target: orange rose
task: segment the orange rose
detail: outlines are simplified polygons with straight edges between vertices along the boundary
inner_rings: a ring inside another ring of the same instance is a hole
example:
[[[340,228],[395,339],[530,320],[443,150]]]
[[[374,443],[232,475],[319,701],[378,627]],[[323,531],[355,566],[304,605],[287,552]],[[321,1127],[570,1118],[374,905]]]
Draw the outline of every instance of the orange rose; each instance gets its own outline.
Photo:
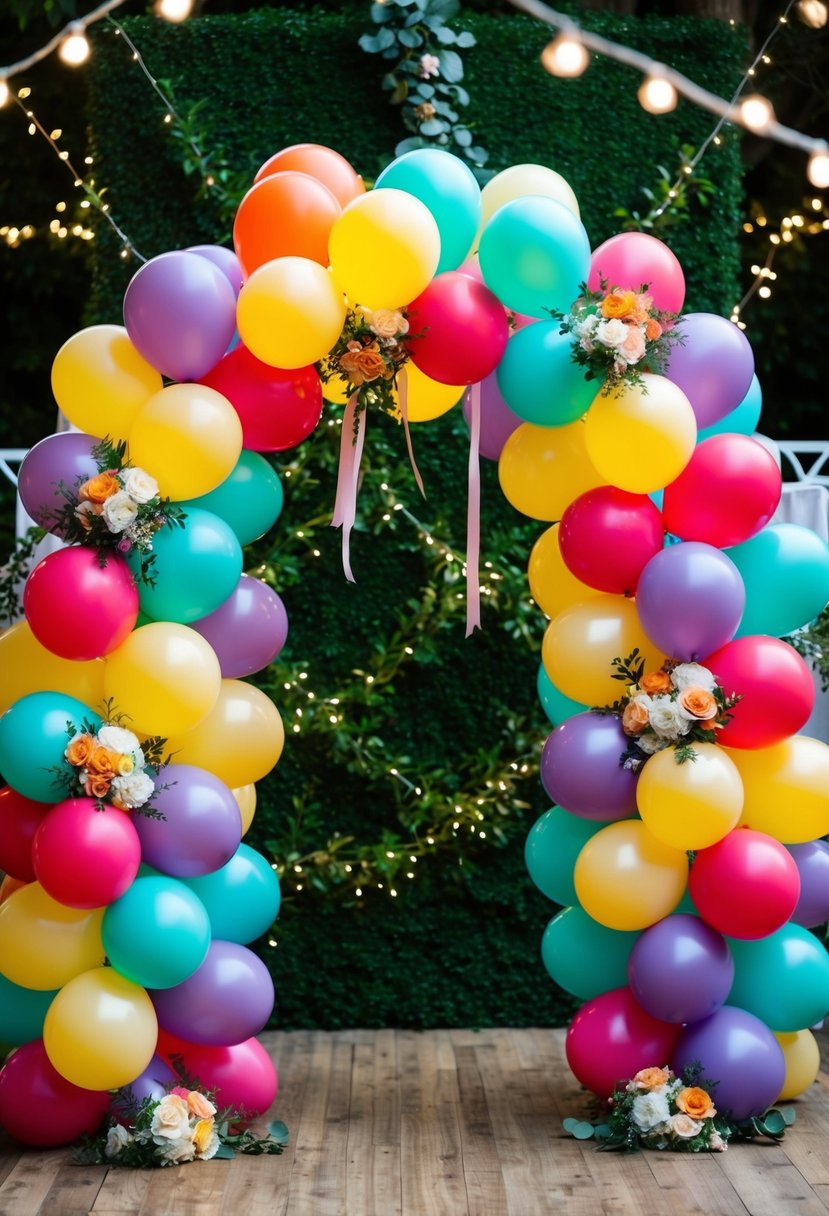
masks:
[[[658,339],[662,336],[663,330],[662,325],[654,318],[647,318],[645,334],[647,340],[654,341]]]
[[[116,755],[100,745],[95,745],[85,762],[85,766],[91,775],[104,777],[110,782],[115,775],[116,771]]]
[[[716,1110],[708,1093],[700,1087],[685,1087],[676,1096],[675,1101],[678,1108],[695,1120],[701,1120],[712,1117],[716,1114]]]
[[[632,1084],[640,1088],[648,1090],[656,1089],[665,1084],[670,1080],[670,1074],[668,1069],[653,1067],[640,1070],[632,1079]]]
[[[620,291],[614,290],[602,301],[601,308],[602,315],[607,318],[626,318],[635,310],[637,302],[636,295],[633,291]]]
[[[84,785],[84,790],[87,796],[96,799],[102,799],[108,794],[110,787],[110,779],[101,775],[90,773]]]
[[[91,478],[82,484],[78,492],[78,496],[81,501],[89,501],[93,503],[102,503],[120,489],[117,477],[112,473],[108,471]]]
[[[625,733],[634,736],[642,733],[649,727],[649,717],[647,708],[634,698],[625,707],[622,717],[622,726]]]
[[[359,350],[347,352],[338,358],[340,367],[347,376],[351,384],[358,386],[381,378],[387,378],[390,374],[383,358],[373,345]]]
[[[691,686],[680,693],[678,700],[681,707],[692,718],[705,721],[711,720],[717,716],[719,708],[716,700],[712,693],[698,686]]]
[[[64,754],[69,764],[75,767],[83,767],[96,746],[93,738],[87,734],[77,734],[69,742]]]
[[[186,1100],[189,1111],[200,1119],[210,1119],[216,1112],[216,1108],[213,1103],[197,1090],[192,1090],[187,1092]]]
[[[672,688],[670,677],[663,671],[656,671],[644,674],[639,681],[639,686],[641,690],[649,695],[653,695],[670,692]]]

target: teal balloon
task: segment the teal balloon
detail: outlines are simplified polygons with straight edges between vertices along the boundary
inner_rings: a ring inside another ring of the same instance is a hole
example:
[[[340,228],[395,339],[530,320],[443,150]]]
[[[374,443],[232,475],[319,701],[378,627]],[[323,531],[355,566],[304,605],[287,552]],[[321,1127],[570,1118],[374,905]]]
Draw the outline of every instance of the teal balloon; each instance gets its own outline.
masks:
[[[396,188],[416,197],[430,210],[440,233],[441,251],[436,273],[457,269],[470,252],[481,221],[482,210],[480,186],[467,164],[449,152],[432,148],[422,148],[405,153],[384,169],[377,177],[374,188]]]
[[[743,616],[736,637],[760,634],[782,637],[808,624],[820,615],[829,600],[829,545],[811,529],[796,524],[782,523],[768,526],[748,540],[727,550],[727,555],[736,566],[745,584],[746,602]]]
[[[197,896],[180,881],[165,876],[137,878],[123,896],[109,905],[104,914],[102,925],[102,938],[107,957],[114,968],[129,980],[145,988],[169,988],[182,983],[194,973],[205,960],[211,940],[210,922],[207,911]]]
[[[829,1011],[829,955],[824,944],[805,928],[790,922],[772,934],[756,940],[727,939],[735,964],[735,977],[727,1003],[742,1008],[761,1020],[771,1029],[778,1032],[793,1032],[815,1026]]]
[[[225,481],[207,494],[178,504],[189,514],[194,507],[205,510],[219,517],[231,528],[242,546],[249,544],[261,537],[271,529],[281,513],[284,502],[283,488],[276,472],[266,458],[257,452],[243,450],[236,465]]]
[[[762,408],[762,392],[757,376],[753,374],[750,386],[742,402],[717,422],[698,431],[697,443],[719,433],[737,433],[750,436],[757,430]]]
[[[243,557],[240,543],[230,526],[212,512],[190,507],[183,527],[164,527],[156,535],[153,542],[154,563],[151,570],[156,582],[138,582],[140,609],[153,620],[187,624],[211,613],[230,596],[236,587],[242,572]],[[135,570],[140,558],[130,556],[130,564]]]
[[[564,909],[549,922],[542,939],[541,950],[543,965],[550,976],[558,986],[584,1000],[589,1000],[611,990],[626,986],[628,961],[632,948],[640,936],[639,932],[613,930],[600,924],[587,915],[580,906],[572,906]]]
[[[530,877],[535,885],[546,897],[563,907],[578,902],[573,879],[574,868],[580,852],[589,839],[607,824],[572,815],[560,807],[553,807],[542,815],[531,828],[525,843],[525,863]]]
[[[528,325],[514,333],[496,370],[498,386],[505,403],[523,420],[541,426],[561,426],[579,420],[588,409],[597,393],[596,382],[586,381],[583,369],[572,360],[572,341],[569,335],[561,333],[559,321],[539,321]]]
[[[71,735],[81,731],[87,722],[96,731],[102,720],[87,705],[72,697],[53,691],[41,691],[19,698],[0,718],[0,772],[8,785],[21,794],[36,801],[54,803],[67,797],[67,787],[55,771],[70,773],[64,754]]]
[[[41,1037],[46,1013],[52,1001],[57,994],[57,990],[43,991],[26,988],[16,984],[0,973],[0,1043],[18,1046]]]
[[[245,944],[259,937],[271,927],[279,912],[281,897],[278,877],[270,862],[250,846],[242,843],[230,861],[219,869],[209,874],[183,880],[202,902],[208,912],[213,938]]]
[[[484,282],[509,309],[530,316],[547,319],[551,310],[566,313],[579,294],[579,287],[589,277],[590,245],[586,231],[578,218],[564,205],[548,197],[527,195],[510,201],[496,211],[484,228],[479,245],[479,262]]]
[[[577,714],[585,712],[589,707],[568,697],[557,688],[548,675],[544,666],[540,663],[537,678],[537,692],[543,709],[552,725],[557,726]]]

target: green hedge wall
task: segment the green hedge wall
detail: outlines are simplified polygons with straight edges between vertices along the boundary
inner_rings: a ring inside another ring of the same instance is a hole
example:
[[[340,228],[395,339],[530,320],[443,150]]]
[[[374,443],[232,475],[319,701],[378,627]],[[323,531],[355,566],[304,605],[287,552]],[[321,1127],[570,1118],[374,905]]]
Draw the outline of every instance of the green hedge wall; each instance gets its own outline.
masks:
[[[286,883],[287,899],[273,941],[259,943],[277,982],[276,1024],[283,1026],[553,1024],[564,1020],[573,1003],[545,978],[539,959],[539,939],[554,908],[532,887],[522,866],[525,833],[547,805],[536,781],[530,781],[502,819],[500,834],[424,861],[396,899],[376,889],[359,900]],[[204,99],[199,120],[232,166],[250,175],[274,150],[295,142],[319,142],[337,148],[369,179],[386,163],[403,133],[380,88],[381,62],[358,51],[355,40],[370,25],[367,19],[312,8],[199,18],[177,28],[137,18],[125,24],[154,75],[172,83],[180,111]],[[338,535],[318,524],[313,535],[319,558],[296,538],[306,521],[331,510],[334,429],[322,426],[308,442],[327,473],[305,479],[301,496],[286,482],[287,506],[270,542],[259,546],[249,560],[272,565],[290,616],[290,636],[281,664],[260,678],[284,710],[282,682],[292,668],[308,671],[308,685],[327,695],[356,670],[366,670],[423,593],[432,567],[414,529],[401,519],[385,527],[377,504],[380,484],[391,479],[406,506],[463,552],[466,440],[457,409],[437,423],[415,429],[415,445],[430,499],[419,504],[403,464],[391,474],[383,463],[393,427],[378,419],[379,450],[369,436],[354,559],[357,587],[345,585],[338,561]],[[465,57],[471,118],[496,170],[523,161],[548,163],[569,179],[580,199],[585,225],[595,245],[617,230],[616,207],[640,208],[661,164],[673,173],[681,144],[698,145],[711,128],[710,116],[682,103],[673,115],[656,119],[638,108],[635,73],[603,61],[574,83],[551,79],[538,65],[548,30],[520,15],[464,14],[460,22],[479,42]],[[410,773],[440,770],[448,795],[474,753],[506,763],[518,732],[531,732],[536,751],[547,729],[534,692],[542,621],[529,645],[494,609],[484,612],[485,632],[464,641],[461,605],[414,654],[396,679],[381,733],[389,755],[407,757]],[[197,202],[156,98],[116,35],[100,31],[90,80],[92,133],[97,176],[121,225],[145,257],[200,241],[228,239],[208,197]],[[322,847],[333,832],[378,841],[386,830],[404,836],[393,780],[367,779],[330,737],[312,733],[289,736],[284,757],[260,790],[260,808],[249,840],[302,854]],[[740,168],[736,137],[730,133],[703,163],[716,188],[707,209],[693,208],[669,238],[687,273],[689,310],[724,311],[736,293]],[[723,95],[732,91],[743,47],[740,37],[725,24],[673,19],[637,21],[599,13],[590,20],[611,38],[640,47]],[[484,472],[483,558],[497,535],[503,558],[521,567],[542,525],[521,519],[501,498],[493,465]],[[108,229],[99,227],[89,321],[115,320],[132,266],[124,262]],[[274,463],[283,469],[295,452]]]

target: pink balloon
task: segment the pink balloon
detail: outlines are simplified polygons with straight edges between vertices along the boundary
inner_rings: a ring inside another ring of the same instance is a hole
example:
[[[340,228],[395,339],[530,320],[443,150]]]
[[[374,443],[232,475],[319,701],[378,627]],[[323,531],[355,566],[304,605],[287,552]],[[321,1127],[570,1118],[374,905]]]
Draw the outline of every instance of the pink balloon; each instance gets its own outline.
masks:
[[[591,256],[588,289],[599,291],[602,278],[611,287],[637,291],[645,284],[657,309],[677,313],[681,311],[685,294],[685,281],[681,265],[669,247],[655,237],[640,232],[624,232],[611,237],[597,248]]]
[[[141,847],[138,834],[128,813],[111,806],[99,811],[96,801],[90,798],[72,798],[57,804],[44,817],[34,837],[32,852],[35,874],[47,894],[63,905],[81,909],[102,908],[122,896],[136,878],[141,861]]]
[[[504,352],[509,335],[509,327],[502,304],[487,287],[460,271],[448,271],[436,276],[425,290],[408,307],[410,340],[408,344],[412,360],[419,369],[436,381],[447,384],[471,384],[482,380],[494,371]]]
[[[0,1071],[0,1123],[8,1133],[24,1144],[39,1148],[55,1147],[68,1144],[86,1134],[92,1134],[98,1129],[109,1107],[110,1093],[79,1088],[58,1073],[48,1059],[41,1038],[16,1048]]]
[[[662,516],[666,530],[685,540],[702,541],[720,548],[730,547],[747,540],[761,530],[771,519],[779,503],[782,490],[781,473],[773,457],[763,445],[751,437],[734,433],[722,433],[711,436],[698,444],[684,470],[664,491]]]
[[[289,370],[274,368],[261,362],[244,345],[239,344],[199,381],[223,394],[233,405],[242,423],[244,448],[258,452],[282,451],[296,446],[316,428],[322,413],[322,390],[319,376],[313,366]]]
[[[566,1037],[566,1056],[571,1069],[581,1084],[602,1098],[609,1097],[618,1083],[629,1079],[642,1068],[663,1065],[670,1059],[682,1029],[681,1024],[673,1024],[655,1019],[637,1004],[628,986],[609,991],[585,1003],[573,1018]]]
[[[139,609],[138,593],[132,574],[124,561],[112,555],[102,565],[93,549],[80,546],[72,546],[47,555],[33,569],[26,582],[23,599],[25,614],[34,636],[46,649],[63,658],[78,661],[96,659],[118,648],[135,626]]]
[[[732,709],[733,720],[718,732],[718,742],[728,747],[750,749],[770,747],[799,732],[811,715],[815,699],[815,687],[809,667],[794,648],[780,639],[764,635],[749,635],[732,640],[704,659],[705,666],[711,670],[727,694],[740,693],[743,699]]]
[[[580,495],[564,510],[559,529],[559,541],[562,556],[567,567],[580,581],[597,590],[622,594],[634,592],[643,568],[663,547],[663,526],[659,511],[647,495],[630,493],[612,486],[602,486]]]
[[[162,1030],[159,1034],[158,1053],[164,1058],[180,1056],[187,1074],[195,1079],[201,1088],[214,1091],[218,1108],[231,1107],[249,1120],[265,1113],[274,1101],[278,1087],[277,1073],[269,1054],[256,1038],[250,1038],[240,1043],[226,1046],[211,1046],[189,1043]]]
[[[782,844],[765,833],[739,826],[712,846],[697,852],[689,876],[689,893],[703,920],[724,935],[745,940],[755,940],[772,934],[789,920],[796,907],[800,894],[800,875],[795,860]]]

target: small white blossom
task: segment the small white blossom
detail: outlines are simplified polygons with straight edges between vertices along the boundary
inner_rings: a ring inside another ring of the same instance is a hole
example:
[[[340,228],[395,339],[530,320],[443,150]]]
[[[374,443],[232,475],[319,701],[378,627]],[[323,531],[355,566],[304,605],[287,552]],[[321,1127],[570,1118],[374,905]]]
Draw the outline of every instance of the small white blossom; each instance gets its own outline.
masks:
[[[437,56],[427,53],[421,56],[419,61],[421,78],[426,79],[439,76],[440,72],[440,62]]]

